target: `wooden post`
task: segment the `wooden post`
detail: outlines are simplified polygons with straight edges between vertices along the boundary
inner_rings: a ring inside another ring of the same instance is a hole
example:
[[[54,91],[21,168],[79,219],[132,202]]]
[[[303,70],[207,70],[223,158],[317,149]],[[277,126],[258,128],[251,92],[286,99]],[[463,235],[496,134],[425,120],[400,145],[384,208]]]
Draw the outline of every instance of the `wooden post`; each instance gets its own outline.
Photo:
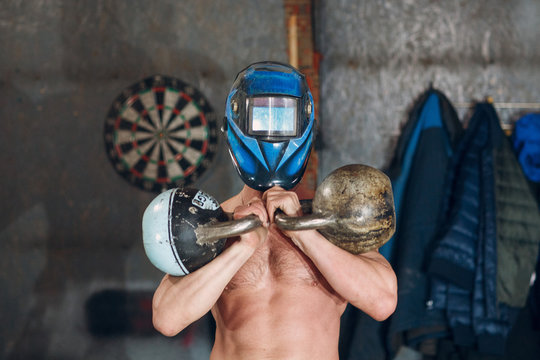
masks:
[[[319,78],[319,63],[320,57],[314,48],[314,41],[312,11],[312,0],[284,0],[284,6],[286,19],[289,60],[290,64],[296,68],[305,75],[314,99],[315,110],[314,111],[315,119],[314,134],[316,135],[318,131]],[[301,199],[309,199],[313,198],[317,186],[318,178],[318,155],[315,149],[313,149],[303,178],[296,189]]]

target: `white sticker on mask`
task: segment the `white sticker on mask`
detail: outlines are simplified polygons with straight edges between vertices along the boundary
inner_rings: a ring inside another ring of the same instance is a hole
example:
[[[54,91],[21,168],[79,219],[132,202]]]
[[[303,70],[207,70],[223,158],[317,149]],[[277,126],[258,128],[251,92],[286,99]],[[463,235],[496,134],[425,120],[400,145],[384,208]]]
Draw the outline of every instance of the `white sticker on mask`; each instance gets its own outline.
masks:
[[[215,210],[219,208],[220,206],[218,202],[211,196],[199,190],[195,196],[192,201],[192,204],[202,209],[207,210]]]

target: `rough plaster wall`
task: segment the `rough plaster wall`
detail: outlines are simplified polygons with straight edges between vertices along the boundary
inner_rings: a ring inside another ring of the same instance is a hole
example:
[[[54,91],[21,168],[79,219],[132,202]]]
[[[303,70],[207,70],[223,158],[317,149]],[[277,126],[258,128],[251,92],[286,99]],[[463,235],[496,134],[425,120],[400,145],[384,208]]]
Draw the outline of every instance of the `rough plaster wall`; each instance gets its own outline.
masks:
[[[325,174],[343,164],[359,162],[382,168],[389,164],[401,125],[407,120],[407,110],[413,102],[430,84],[444,92],[453,103],[466,103],[492,96],[495,101],[512,102],[531,102],[540,100],[540,66],[539,28],[540,2],[531,0],[493,1],[488,0],[474,1],[453,0],[447,1],[414,0],[398,1],[370,1],[322,0],[319,5],[317,33],[319,48],[323,55],[321,67],[321,125],[325,147],[321,157],[321,174]],[[499,110],[502,122],[510,122],[518,110]],[[458,113],[465,119],[466,109],[458,108]]]
[[[87,334],[83,306],[89,295],[104,288],[114,288],[154,290],[162,274],[151,266],[144,256],[140,231],[142,211],[154,196],[130,185],[114,171],[106,156],[103,135],[105,117],[113,99],[126,87],[143,78],[158,73],[177,77],[195,86],[206,95],[218,115],[224,112],[225,98],[237,72],[251,62],[269,59],[283,61],[287,59],[283,9],[281,0],[255,2],[249,0],[203,1],[123,1],[15,0],[0,2],[0,118],[4,129],[0,146],[0,165],[4,174],[0,191],[0,284],[3,288],[0,324],[0,358],[11,358],[100,359],[149,359],[143,348],[150,349],[161,358],[208,358],[207,337],[199,347],[179,348],[179,343],[158,337],[143,339],[134,338],[94,339]],[[241,185],[222,145],[214,167],[196,184],[222,201],[240,189]],[[204,354],[193,354],[195,348]]]

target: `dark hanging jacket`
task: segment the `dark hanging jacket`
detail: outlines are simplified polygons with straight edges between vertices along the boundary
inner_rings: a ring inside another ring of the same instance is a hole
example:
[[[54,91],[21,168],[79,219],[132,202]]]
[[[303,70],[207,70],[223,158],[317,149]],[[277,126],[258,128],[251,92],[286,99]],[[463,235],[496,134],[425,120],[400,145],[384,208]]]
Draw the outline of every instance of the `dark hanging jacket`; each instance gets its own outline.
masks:
[[[439,214],[444,193],[444,185],[448,164],[462,133],[462,126],[453,107],[444,94],[434,89],[429,89],[417,101],[403,130],[397,146],[395,156],[387,173],[392,181],[397,218],[397,228],[393,239],[381,249],[381,253],[389,259],[393,266],[398,278],[398,302],[396,310],[388,322],[388,339],[389,351],[392,355],[397,352],[402,345],[413,347],[427,337],[436,337],[444,335],[445,320],[442,312],[426,307],[429,283],[424,265],[427,252],[436,232]]]
[[[534,269],[540,236],[540,216],[525,179],[508,141],[502,130],[494,108],[488,103],[477,104],[465,134],[454,156],[447,181],[448,189],[443,205],[443,218],[437,243],[430,259],[429,272],[433,277],[431,293],[433,307],[445,311],[456,344],[466,346],[476,346],[481,353],[503,354],[505,341],[519,308],[525,304],[531,274]]]

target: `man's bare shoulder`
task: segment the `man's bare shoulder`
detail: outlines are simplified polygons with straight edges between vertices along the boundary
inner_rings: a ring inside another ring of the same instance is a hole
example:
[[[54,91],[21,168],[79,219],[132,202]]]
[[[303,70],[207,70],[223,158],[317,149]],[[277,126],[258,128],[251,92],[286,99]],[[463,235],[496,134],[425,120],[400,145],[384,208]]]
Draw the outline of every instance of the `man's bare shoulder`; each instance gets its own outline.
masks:
[[[254,197],[261,197],[261,193],[259,191],[252,189],[245,185],[241,191],[236,195],[221,203],[222,209],[226,212],[232,213],[238,206],[246,204]]]
[[[237,206],[242,205],[241,194],[240,192],[239,194],[235,195],[227,200],[221,203],[221,205],[222,209],[226,212],[232,213]]]

